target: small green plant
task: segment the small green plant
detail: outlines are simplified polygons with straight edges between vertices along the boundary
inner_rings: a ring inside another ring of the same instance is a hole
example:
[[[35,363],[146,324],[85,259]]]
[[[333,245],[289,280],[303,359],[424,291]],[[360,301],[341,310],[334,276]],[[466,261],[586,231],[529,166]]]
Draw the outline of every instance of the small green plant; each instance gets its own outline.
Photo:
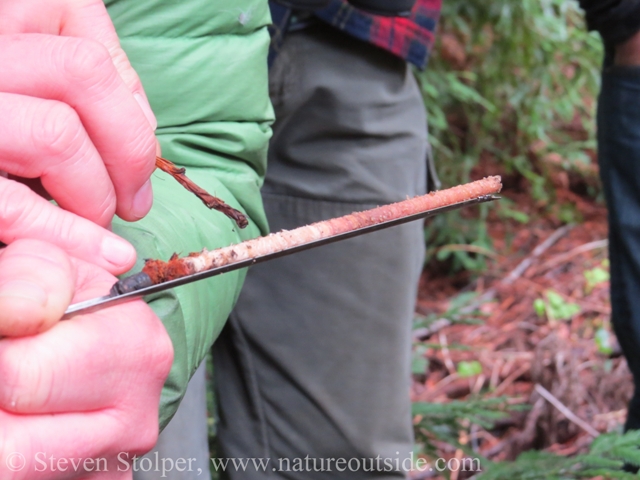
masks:
[[[568,302],[558,293],[552,290],[547,290],[545,293],[546,300],[539,298],[534,301],[533,306],[534,310],[541,319],[545,314],[549,321],[549,322],[554,323],[558,321],[569,320],[581,311],[580,306],[574,303]]]
[[[595,287],[610,280],[610,276],[609,271],[604,268],[600,267],[596,267],[592,269],[584,271],[585,285],[585,293],[590,294]]]
[[[613,340],[610,332],[606,329],[601,327],[596,332],[594,338],[598,351],[602,354],[606,355],[610,355],[613,351]]]
[[[466,361],[462,361],[458,363],[456,371],[461,378],[465,378],[474,376],[478,375],[482,373],[482,365],[477,361],[472,361],[468,362]]]
[[[429,360],[425,357],[428,347],[423,344],[418,343],[414,345],[412,352],[412,364],[411,362],[412,373],[415,375],[424,375],[426,372],[429,364]]]

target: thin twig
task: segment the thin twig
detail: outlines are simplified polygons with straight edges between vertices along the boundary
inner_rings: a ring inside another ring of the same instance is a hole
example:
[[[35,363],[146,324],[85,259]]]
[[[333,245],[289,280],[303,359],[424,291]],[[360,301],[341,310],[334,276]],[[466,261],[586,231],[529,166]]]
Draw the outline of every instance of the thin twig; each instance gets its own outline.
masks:
[[[440,318],[431,323],[428,327],[426,327],[415,329],[412,333],[414,340],[421,340],[429,337],[438,332],[447,326],[451,325],[451,321],[445,318]]]
[[[470,253],[474,253],[478,254],[483,255],[492,259],[498,261],[504,257],[486,248],[479,246],[475,245],[459,244],[449,244],[436,248],[434,253],[438,253],[444,251],[461,251]]]
[[[559,228],[551,235],[534,249],[531,254],[520,262],[511,272],[501,279],[498,285],[510,285],[524,273],[532,264],[539,257],[572,229],[574,225],[570,224]],[[497,291],[497,287],[492,287],[473,300],[467,305],[460,309],[460,313],[467,314],[475,310],[484,304],[491,301],[496,297]],[[424,329],[417,329],[413,334],[414,339],[419,340],[423,340],[431,336],[451,324],[450,320],[442,319],[444,321],[439,321]]]
[[[540,384],[536,384],[534,388],[536,392],[542,396],[566,417],[570,421],[595,438],[599,436],[599,432],[586,422],[577,416],[558,399]]]
[[[498,397],[516,380],[525,373],[530,370],[531,366],[530,364],[523,364],[520,368],[513,372],[507,377],[506,377],[504,381],[498,385],[492,394],[492,396]]]
[[[566,262],[572,258],[583,253],[593,250],[607,248],[608,246],[608,239],[603,239],[587,243],[579,246],[565,253],[553,257],[542,264],[538,269],[538,273],[548,270],[558,264]]]
[[[186,189],[196,195],[208,208],[217,210],[224,214],[228,217],[235,221],[239,228],[244,228],[248,225],[248,221],[245,215],[227,204],[222,200],[210,194],[205,190],[196,184],[185,175],[185,169],[178,167],[170,161],[160,157],[156,157],[156,167],[161,170],[170,175]]]
[[[522,276],[527,269],[533,264],[533,262],[552,246],[561,238],[567,234],[574,226],[572,223],[559,228],[543,242],[536,247],[529,256],[521,261],[500,283],[505,285],[509,285]]]
[[[445,365],[449,371],[450,374],[456,373],[455,365],[452,360],[449,352],[447,339],[446,335],[442,332],[440,332],[439,337],[440,344],[441,346],[441,350]]]

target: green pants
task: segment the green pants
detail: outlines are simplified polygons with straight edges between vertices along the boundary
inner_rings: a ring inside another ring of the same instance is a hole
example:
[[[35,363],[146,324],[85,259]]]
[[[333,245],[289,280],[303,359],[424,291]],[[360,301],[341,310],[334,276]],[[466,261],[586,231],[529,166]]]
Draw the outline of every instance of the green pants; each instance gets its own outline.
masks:
[[[228,478],[399,478],[405,473],[394,468],[412,452],[412,432],[409,400],[411,329],[417,285],[423,262],[424,243],[422,222],[416,222],[251,267],[237,306],[213,350],[219,415],[218,434],[223,456],[236,459],[255,458],[270,459],[267,467],[226,468]],[[317,25],[289,35],[271,71],[270,86],[276,117],[263,196],[271,231],[287,229],[422,194],[426,187],[427,125],[423,101],[408,64],[382,50],[351,38],[327,26]]]

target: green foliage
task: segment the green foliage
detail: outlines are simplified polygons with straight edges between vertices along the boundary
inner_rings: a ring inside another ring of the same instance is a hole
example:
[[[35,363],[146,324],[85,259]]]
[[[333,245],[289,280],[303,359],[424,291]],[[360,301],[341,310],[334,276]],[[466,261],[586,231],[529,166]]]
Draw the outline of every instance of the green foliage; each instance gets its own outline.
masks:
[[[487,464],[484,471],[477,480],[573,480],[591,478],[598,476],[609,479],[631,479],[639,477],[623,470],[625,465],[640,466],[640,431],[632,431],[622,435],[615,433],[601,435],[593,441],[588,454],[571,457],[563,457],[544,452],[534,451],[524,452],[515,462],[507,462]]]
[[[482,373],[482,365],[477,361],[472,361],[468,362],[466,361],[462,361],[458,363],[456,371],[461,378],[465,378],[474,376],[478,375]]]
[[[429,364],[429,362],[425,355],[428,349],[428,347],[422,344],[417,344],[413,346],[412,355],[412,362],[411,364],[412,374],[417,375],[423,375],[425,374]]]
[[[439,45],[448,42],[435,53],[426,72],[418,74],[430,120],[431,139],[436,156],[437,168],[445,187],[466,182],[482,155],[490,155],[507,172],[517,173],[527,180],[534,199],[543,204],[552,203],[554,190],[549,182],[545,162],[531,161],[553,153],[561,168],[578,169],[590,161],[584,150],[595,148],[594,107],[599,85],[602,49],[599,37],[586,31],[581,10],[575,0],[497,0],[489,2],[481,0],[449,0],[443,4]],[[478,221],[473,222],[456,212],[441,216],[428,225],[426,234],[428,245],[469,244],[491,249],[491,242],[484,227],[485,208]],[[486,258],[473,252],[450,251],[454,269],[483,270]],[[526,222],[527,216],[508,207],[502,215]],[[569,124],[588,132],[588,136],[577,136],[563,127]],[[457,51],[457,61],[446,58],[452,43]],[[565,222],[576,213],[572,210],[560,209]]]
[[[588,295],[596,286],[602,283],[610,281],[610,275],[608,271],[603,268],[599,267],[595,267],[594,269],[584,271],[584,275],[586,284],[585,287],[585,291]]]
[[[425,316],[419,316],[414,319],[414,329],[423,328],[428,328],[433,325],[436,321],[443,319],[447,320],[453,324],[457,323],[462,324],[477,324],[482,323],[481,317],[484,315],[479,309],[480,305],[475,305],[474,302],[477,296],[476,292],[464,292],[454,297],[450,300],[449,307],[447,311],[441,314],[432,314]]]
[[[496,421],[508,417],[508,410],[513,410],[517,407],[507,405],[505,398],[490,398],[486,399],[473,399],[466,401],[453,401],[445,404],[418,402],[414,403],[412,407],[413,416],[419,416],[419,421],[416,426],[416,441],[421,444],[423,453],[433,457],[438,456],[433,440],[437,439],[459,447],[458,439],[460,431],[468,431],[470,424],[475,424],[488,429],[492,427]]]
[[[610,355],[613,351],[613,340],[611,334],[607,329],[603,328],[599,328],[596,332],[594,338],[597,347],[599,352],[605,355]]]
[[[540,317],[546,315],[549,321],[553,323],[557,321],[568,320],[581,311],[579,305],[567,301],[558,293],[552,290],[547,290],[545,293],[546,300],[540,299],[536,299],[533,304],[533,308]]]
[[[541,318],[545,316],[546,312],[546,304],[544,300],[540,298],[538,298],[534,300],[533,305],[534,310],[538,316],[539,317]]]

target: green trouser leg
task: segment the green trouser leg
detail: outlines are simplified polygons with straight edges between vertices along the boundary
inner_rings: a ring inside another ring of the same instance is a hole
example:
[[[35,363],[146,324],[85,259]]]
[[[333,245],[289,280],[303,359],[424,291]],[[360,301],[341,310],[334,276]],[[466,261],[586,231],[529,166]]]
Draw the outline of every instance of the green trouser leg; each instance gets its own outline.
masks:
[[[227,465],[226,474],[229,478],[400,478],[405,473],[395,467],[411,454],[413,440],[409,401],[411,329],[417,285],[422,266],[424,249],[422,225],[418,222],[301,253],[252,267],[237,305],[214,348],[216,393],[219,404],[218,436],[223,455],[229,458],[269,458],[270,463],[262,472],[252,464],[240,469]],[[291,34],[272,68],[270,83],[276,118],[263,197],[271,231],[286,229],[424,193],[426,180],[427,127],[423,102],[410,68],[402,60],[323,25]]]

